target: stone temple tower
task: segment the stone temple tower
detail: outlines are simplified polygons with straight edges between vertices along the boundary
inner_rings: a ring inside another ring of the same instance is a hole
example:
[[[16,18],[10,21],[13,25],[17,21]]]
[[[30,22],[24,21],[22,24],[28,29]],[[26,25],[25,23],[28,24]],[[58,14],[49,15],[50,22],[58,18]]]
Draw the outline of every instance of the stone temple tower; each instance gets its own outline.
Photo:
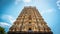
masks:
[[[12,26],[13,27],[10,27],[8,34],[53,34],[51,30],[47,25],[47,24],[44,20],[39,12],[36,8],[37,7],[33,7],[29,6],[30,7],[24,7],[24,8],[21,13],[20,13],[18,17]]]

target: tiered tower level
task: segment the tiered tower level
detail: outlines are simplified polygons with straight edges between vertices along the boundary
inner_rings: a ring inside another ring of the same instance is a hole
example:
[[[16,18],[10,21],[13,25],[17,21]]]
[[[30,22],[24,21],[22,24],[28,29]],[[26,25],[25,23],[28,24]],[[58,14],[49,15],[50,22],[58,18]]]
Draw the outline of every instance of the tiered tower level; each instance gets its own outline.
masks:
[[[38,32],[41,34],[41,33],[46,34],[52,34],[51,30],[47,25],[47,24],[44,20],[39,12],[36,8],[37,7],[33,7],[29,6],[30,7],[24,7],[24,8],[20,14],[19,15],[15,22],[13,24],[11,28],[10,26],[9,33],[9,34],[13,34],[11,33],[14,32],[18,34],[18,33],[21,34],[23,34],[20,32],[24,32],[28,33],[29,32],[35,34],[32,32],[36,32],[34,33],[36,34],[37,31],[37,34],[38,34]]]

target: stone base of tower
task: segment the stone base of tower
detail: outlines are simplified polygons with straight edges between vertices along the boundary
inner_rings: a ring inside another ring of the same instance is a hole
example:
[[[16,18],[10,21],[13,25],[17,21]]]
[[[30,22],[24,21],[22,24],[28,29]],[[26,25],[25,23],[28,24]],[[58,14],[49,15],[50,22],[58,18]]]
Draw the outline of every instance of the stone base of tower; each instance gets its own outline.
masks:
[[[51,32],[8,32],[8,34],[54,34]]]

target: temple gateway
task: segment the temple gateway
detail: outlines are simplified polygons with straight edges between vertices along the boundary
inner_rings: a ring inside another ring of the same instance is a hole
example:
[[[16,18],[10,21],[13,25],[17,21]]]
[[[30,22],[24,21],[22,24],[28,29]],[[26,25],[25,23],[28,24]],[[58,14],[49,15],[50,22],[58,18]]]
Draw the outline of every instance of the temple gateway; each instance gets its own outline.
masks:
[[[21,13],[19,15],[16,20],[10,28],[8,34],[53,34],[51,30],[47,25],[47,24],[42,17],[38,10],[38,9],[35,8],[37,7],[28,6],[30,7],[24,7],[24,9],[22,9]]]

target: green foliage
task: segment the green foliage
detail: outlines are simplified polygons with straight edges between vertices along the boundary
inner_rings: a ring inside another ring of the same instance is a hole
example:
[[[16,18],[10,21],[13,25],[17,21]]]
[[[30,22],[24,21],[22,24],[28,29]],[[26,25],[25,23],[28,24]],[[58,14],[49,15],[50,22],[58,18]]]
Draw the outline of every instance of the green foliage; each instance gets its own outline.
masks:
[[[0,34],[6,34],[6,33],[3,27],[0,26]]]

